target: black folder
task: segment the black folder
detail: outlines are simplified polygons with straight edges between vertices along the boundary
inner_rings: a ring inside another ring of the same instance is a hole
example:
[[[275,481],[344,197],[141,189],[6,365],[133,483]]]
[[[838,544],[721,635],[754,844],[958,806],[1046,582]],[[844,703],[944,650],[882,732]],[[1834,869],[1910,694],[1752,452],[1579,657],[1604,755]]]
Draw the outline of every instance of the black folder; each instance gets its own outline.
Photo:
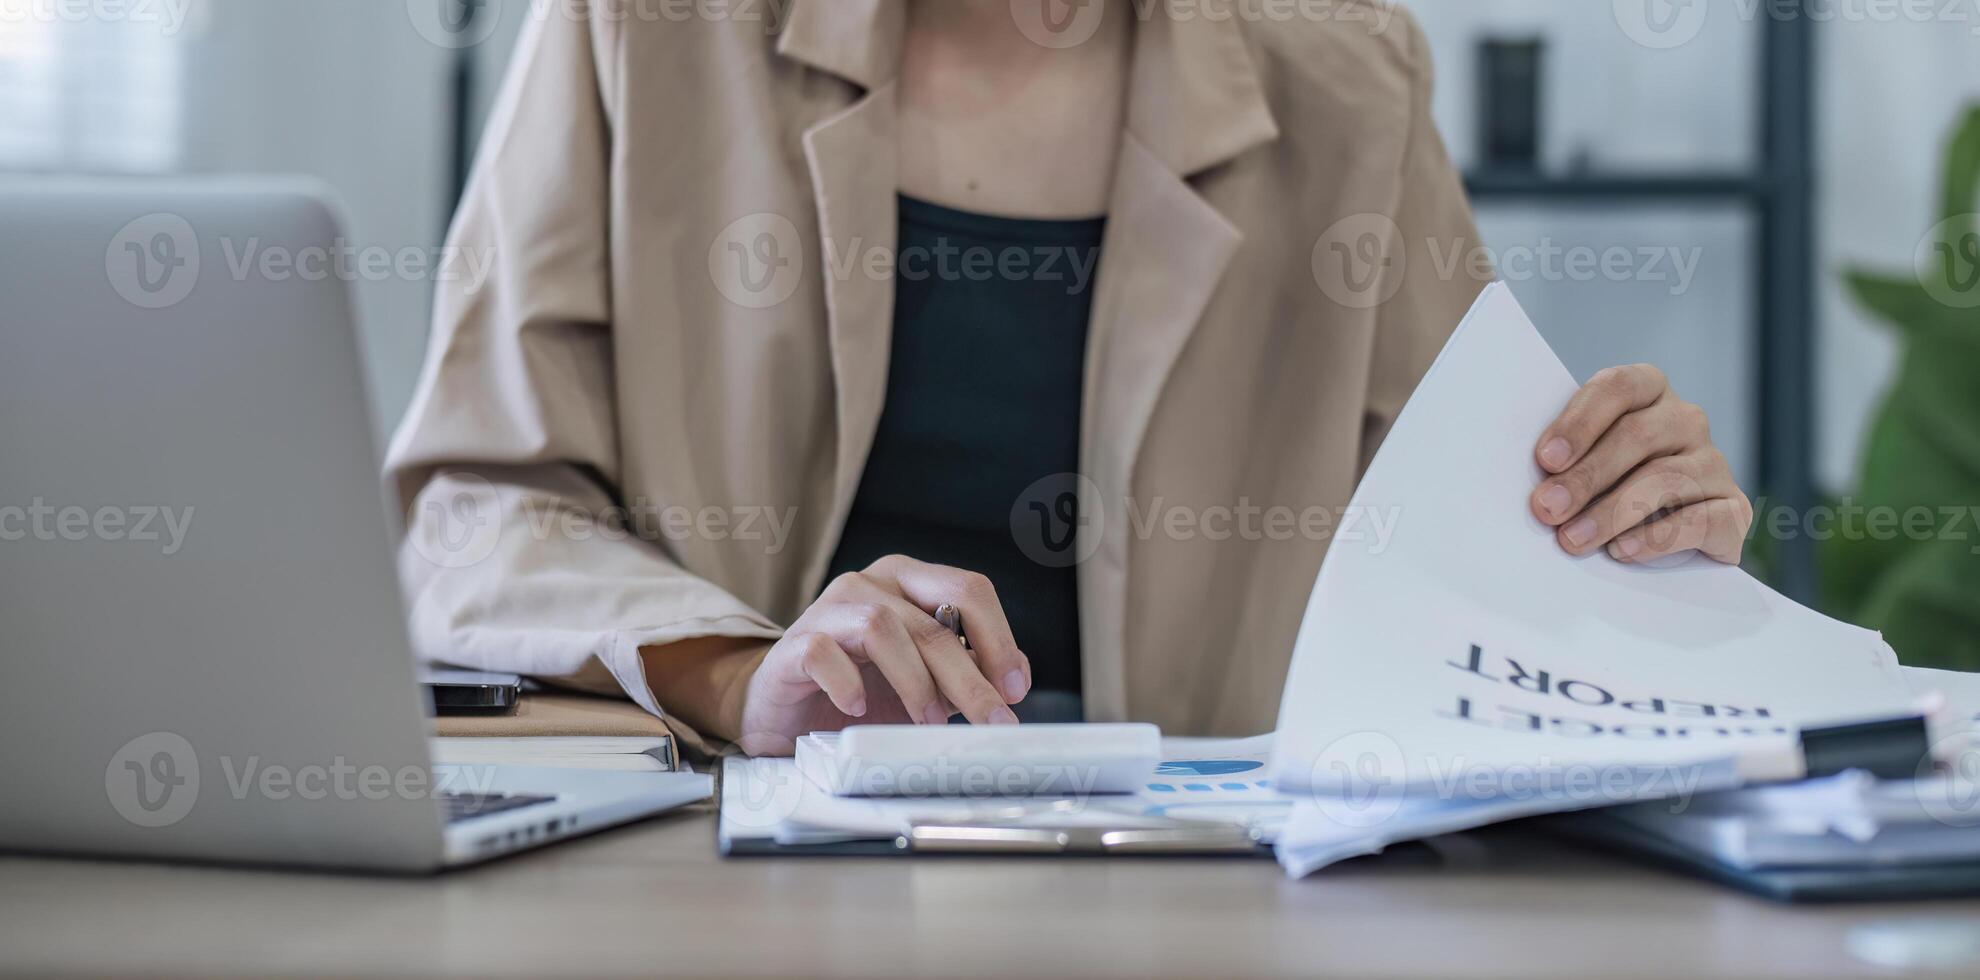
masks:
[[[1536,826],[1568,839],[1698,876],[1776,901],[1796,903],[1819,903],[1937,899],[1980,896],[1980,862],[1973,861],[1843,866],[1784,867],[1747,869],[1727,864],[1708,854],[1677,845],[1597,811],[1535,819]]]

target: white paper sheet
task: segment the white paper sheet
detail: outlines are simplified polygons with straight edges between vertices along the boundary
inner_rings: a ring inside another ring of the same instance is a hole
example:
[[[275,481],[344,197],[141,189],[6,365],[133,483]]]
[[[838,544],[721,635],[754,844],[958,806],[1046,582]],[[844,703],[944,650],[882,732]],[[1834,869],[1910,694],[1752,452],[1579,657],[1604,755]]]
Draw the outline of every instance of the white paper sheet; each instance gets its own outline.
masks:
[[[1303,620],[1281,709],[1274,776],[1282,789],[1308,801],[1280,840],[1281,858],[1295,874],[1373,846],[1524,814],[1719,788],[1757,774],[1792,775],[1796,727],[1905,712],[1914,695],[1878,634],[1832,620],[1783,598],[1740,570],[1697,557],[1655,568],[1566,555],[1526,503],[1543,474],[1532,458],[1538,436],[1578,388],[1503,285],[1486,289],[1417,390],[1355,493],[1353,508],[1386,514],[1395,524],[1385,546],[1338,540],[1328,554]]]
[[[1904,677],[1915,693],[1921,695],[1937,694],[1945,699],[1943,713],[1947,721],[1968,727],[1980,726],[1980,673],[1956,671],[1906,666],[1902,669]]]

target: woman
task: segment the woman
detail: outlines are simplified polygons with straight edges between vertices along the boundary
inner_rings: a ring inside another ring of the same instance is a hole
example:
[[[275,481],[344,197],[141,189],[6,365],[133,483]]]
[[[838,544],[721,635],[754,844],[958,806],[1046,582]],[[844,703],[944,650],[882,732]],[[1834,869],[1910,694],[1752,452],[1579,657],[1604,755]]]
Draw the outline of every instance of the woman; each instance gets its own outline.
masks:
[[[1244,519],[1265,511],[1337,518],[1362,468],[1482,282],[1445,262],[1478,246],[1462,190],[1429,119],[1429,67],[1419,29],[1394,7],[1344,3],[1313,19],[1258,20],[1160,4],[1006,0],[798,0],[782,22],[644,17],[624,4],[552,5],[526,31],[451,238],[494,260],[486,283],[442,287],[429,362],[389,464],[411,521],[403,563],[422,655],[626,694],[681,732],[781,754],[800,733],[862,721],[1011,723],[1016,716],[1151,720],[1172,733],[1248,733],[1271,728],[1299,616],[1336,522],[1301,520],[1293,531]],[[1652,367],[1603,371],[1535,443],[1545,474],[1529,504],[1569,551],[1640,561],[1688,549],[1735,561],[1751,514],[1695,407],[1678,400]],[[960,609],[967,647],[934,615],[943,604]]]

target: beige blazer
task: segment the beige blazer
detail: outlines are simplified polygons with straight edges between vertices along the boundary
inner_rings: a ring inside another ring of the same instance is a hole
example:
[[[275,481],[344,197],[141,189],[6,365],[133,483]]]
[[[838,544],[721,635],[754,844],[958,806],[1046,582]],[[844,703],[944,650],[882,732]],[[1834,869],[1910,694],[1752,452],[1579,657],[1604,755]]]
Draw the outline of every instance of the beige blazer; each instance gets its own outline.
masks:
[[[896,83],[906,0],[796,0],[783,23],[612,16],[621,4],[537,4],[494,115],[450,243],[492,264],[486,278],[444,282],[418,394],[390,450],[389,478],[409,518],[402,563],[417,647],[424,657],[622,690],[657,715],[638,651],[697,636],[775,637],[818,594],[882,412],[895,288],[884,260],[896,241]],[[1319,20],[1171,17],[1165,4],[1137,4],[1129,101],[1091,313],[1076,541],[1086,710],[1090,720],[1144,720],[1177,734],[1247,734],[1271,729],[1305,600],[1328,545],[1373,547],[1375,522],[1341,513],[1367,460],[1483,281],[1468,256],[1478,245],[1463,191],[1429,118],[1430,67],[1417,25],[1395,7],[1346,3]]]

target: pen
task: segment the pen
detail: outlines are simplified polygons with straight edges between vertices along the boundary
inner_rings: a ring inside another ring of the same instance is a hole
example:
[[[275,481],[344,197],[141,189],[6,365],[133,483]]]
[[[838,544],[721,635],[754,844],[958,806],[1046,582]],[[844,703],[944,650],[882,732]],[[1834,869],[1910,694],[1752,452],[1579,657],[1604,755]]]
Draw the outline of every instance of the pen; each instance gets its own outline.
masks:
[[[969,643],[964,633],[961,610],[953,604],[940,604],[935,612],[935,619],[945,628],[953,632],[965,650],[969,649]]]

